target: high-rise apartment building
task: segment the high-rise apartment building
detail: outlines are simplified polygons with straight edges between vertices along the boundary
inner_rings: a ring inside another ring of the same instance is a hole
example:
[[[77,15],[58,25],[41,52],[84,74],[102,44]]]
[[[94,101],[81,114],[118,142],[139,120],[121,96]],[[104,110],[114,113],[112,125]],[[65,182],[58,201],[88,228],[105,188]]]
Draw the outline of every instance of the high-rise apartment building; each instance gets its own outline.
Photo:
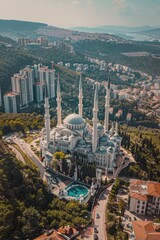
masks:
[[[21,74],[27,77],[26,86],[27,84],[27,93],[28,103],[32,103],[34,101],[33,92],[34,75],[34,70],[29,66],[27,66],[27,67],[21,70],[20,69],[20,74]]]
[[[45,96],[45,83],[43,82],[36,82],[38,83],[34,83],[34,98],[37,103],[39,103],[43,101]]]
[[[23,108],[28,107],[28,103],[27,84],[28,79],[27,76],[19,74],[14,74],[13,78],[12,76],[11,79],[12,87],[12,91],[15,92],[19,93],[20,97],[20,108]]]
[[[19,102],[20,98],[19,94],[14,92],[9,92],[11,93],[8,93],[3,96],[4,102],[5,113],[17,113],[19,109]]]
[[[55,97],[55,70],[53,69],[48,69],[48,67],[44,66],[40,67],[39,67],[38,71],[39,75],[39,82],[42,82],[47,84],[47,87],[49,99],[51,99]]]

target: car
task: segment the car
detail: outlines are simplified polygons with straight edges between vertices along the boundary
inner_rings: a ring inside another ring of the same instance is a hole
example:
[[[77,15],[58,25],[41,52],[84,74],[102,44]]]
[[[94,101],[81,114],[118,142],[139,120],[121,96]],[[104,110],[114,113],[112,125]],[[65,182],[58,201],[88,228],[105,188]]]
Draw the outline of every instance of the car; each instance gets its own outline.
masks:
[[[97,219],[101,218],[100,217],[99,213],[97,213],[96,216]]]
[[[98,240],[98,235],[96,234],[94,234],[94,240]]]

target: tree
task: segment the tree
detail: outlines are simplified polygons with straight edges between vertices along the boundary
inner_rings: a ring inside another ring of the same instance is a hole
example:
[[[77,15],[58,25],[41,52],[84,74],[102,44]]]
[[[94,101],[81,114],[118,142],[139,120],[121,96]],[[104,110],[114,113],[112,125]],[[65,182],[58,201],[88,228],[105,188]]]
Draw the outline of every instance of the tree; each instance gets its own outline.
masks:
[[[55,152],[53,155],[54,157],[59,163],[60,168],[61,172],[63,171],[62,166],[62,159],[66,158],[65,157],[65,154],[62,152]]]
[[[124,200],[120,198],[118,202],[118,208],[121,213],[122,217],[124,215],[124,211],[125,211],[126,204]]]
[[[33,207],[28,207],[30,208],[26,208],[22,214],[22,216],[23,217],[19,218],[19,223],[21,226],[21,230],[24,236],[26,236],[26,238],[32,238],[34,235],[35,237],[38,231],[39,233],[42,228],[40,224],[41,217],[38,211]]]
[[[0,235],[1,239],[8,239],[10,234],[13,231],[14,227],[14,223],[13,225],[14,219],[14,211],[13,207],[5,202],[2,202],[1,200],[0,205],[0,227],[1,225],[0,230]]]

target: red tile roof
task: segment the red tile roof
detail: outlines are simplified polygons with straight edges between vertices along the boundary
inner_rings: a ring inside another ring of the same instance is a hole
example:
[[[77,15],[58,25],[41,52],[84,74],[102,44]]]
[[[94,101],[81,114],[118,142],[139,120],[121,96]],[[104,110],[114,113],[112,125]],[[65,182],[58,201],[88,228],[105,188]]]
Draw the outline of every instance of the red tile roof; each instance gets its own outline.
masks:
[[[141,201],[147,201],[147,196],[145,193],[144,195],[136,192],[130,192],[130,197],[133,198],[134,198]]]
[[[157,197],[160,197],[160,183],[156,182],[148,182],[147,186],[148,194],[149,195]]]
[[[160,232],[156,232],[154,228],[153,222],[149,221],[145,221],[137,220],[138,221],[134,221],[132,222],[133,230],[134,230],[135,240],[156,240],[160,239]]]
[[[64,238],[58,234],[59,233],[55,230],[51,230],[49,231],[48,231],[45,233],[34,239],[32,240],[65,240],[65,238]]]

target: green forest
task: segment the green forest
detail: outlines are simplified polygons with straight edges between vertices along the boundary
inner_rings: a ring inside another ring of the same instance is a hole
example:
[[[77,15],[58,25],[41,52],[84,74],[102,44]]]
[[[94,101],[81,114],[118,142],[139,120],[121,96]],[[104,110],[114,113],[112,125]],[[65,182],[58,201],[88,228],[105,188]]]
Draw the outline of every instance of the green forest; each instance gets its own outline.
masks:
[[[76,43],[75,44],[75,50],[87,56],[91,56],[97,58],[105,60],[105,61],[114,63],[121,64],[128,66],[134,69],[142,71],[152,75],[152,74],[159,75],[160,75],[160,59],[151,57],[152,56],[140,57],[128,57],[122,54],[124,52],[142,52],[142,51],[151,53],[152,54],[160,54],[160,46],[157,42],[157,44],[145,43],[143,45],[140,43],[134,42],[136,43],[122,43],[108,42],[97,40],[93,41],[85,40],[84,41],[80,41]],[[103,57],[102,55],[101,53],[103,53]]]
[[[11,89],[11,76],[16,73],[18,73],[20,69],[26,67],[24,66],[28,65],[32,64],[35,59],[35,58],[24,51],[14,47],[10,48],[5,47],[4,45],[0,45],[0,82],[2,90],[2,92],[10,91]]]
[[[122,171],[120,176],[132,177],[136,178],[156,181],[160,181],[160,129],[153,129],[140,126],[136,128],[137,127],[129,127],[126,125],[124,125],[120,127],[120,132],[119,132],[123,139],[122,142],[122,146],[130,151],[133,155],[136,161],[136,164],[130,166]]]
[[[4,142],[0,139],[0,214],[0,240],[21,240],[32,239],[41,234],[43,229],[58,228],[65,225],[69,225],[78,229],[80,229],[82,225],[86,225],[88,222],[90,217],[86,204],[79,204],[78,202],[72,201],[68,202],[64,200],[60,200],[55,196],[48,193],[46,186],[41,179],[38,170],[32,168],[19,162]]]

